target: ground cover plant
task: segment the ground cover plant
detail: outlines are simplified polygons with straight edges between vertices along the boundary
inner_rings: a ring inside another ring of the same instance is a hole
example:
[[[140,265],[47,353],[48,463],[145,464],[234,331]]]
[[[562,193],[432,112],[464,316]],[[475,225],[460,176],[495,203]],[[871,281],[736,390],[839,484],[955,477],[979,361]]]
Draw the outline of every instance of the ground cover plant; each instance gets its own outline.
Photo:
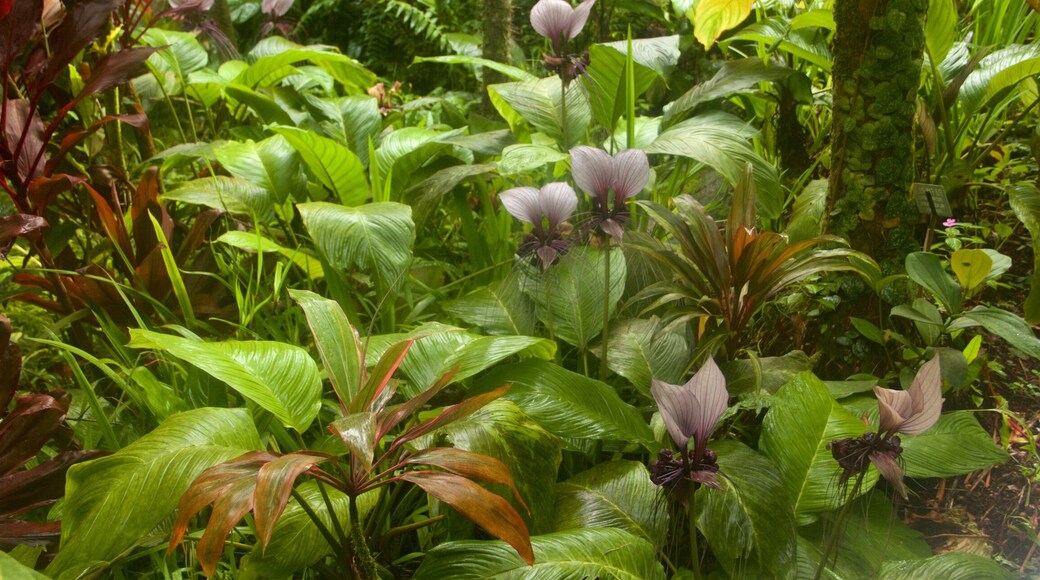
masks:
[[[1040,240],[1037,7],[1014,0],[736,1],[568,0],[300,0],[0,0],[0,311],[0,576],[16,578],[869,578],[1014,578],[1037,574],[1040,398],[1040,284],[1035,240]]]

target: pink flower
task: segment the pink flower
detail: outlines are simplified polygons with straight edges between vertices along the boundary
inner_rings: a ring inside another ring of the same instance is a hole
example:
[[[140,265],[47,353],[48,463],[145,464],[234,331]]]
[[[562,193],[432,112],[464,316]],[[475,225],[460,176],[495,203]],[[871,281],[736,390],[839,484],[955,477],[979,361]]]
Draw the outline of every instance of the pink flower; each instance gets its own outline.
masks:
[[[943,222],[943,226],[949,228],[949,227],[953,227],[957,225],[957,220],[953,218],[948,218]]]
[[[595,0],[585,0],[576,8],[572,7],[569,2],[562,0],[540,0],[532,9],[530,17],[533,28],[541,35],[548,38],[552,43],[555,55],[562,55],[563,47],[565,42],[578,36],[587,20]]]

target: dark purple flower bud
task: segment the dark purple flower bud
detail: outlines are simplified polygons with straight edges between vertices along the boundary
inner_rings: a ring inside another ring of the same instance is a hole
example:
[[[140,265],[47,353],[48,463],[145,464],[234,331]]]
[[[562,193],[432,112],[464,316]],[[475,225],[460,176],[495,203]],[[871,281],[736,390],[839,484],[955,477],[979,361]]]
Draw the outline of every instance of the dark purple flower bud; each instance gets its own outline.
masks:
[[[533,28],[541,35],[551,40],[555,55],[562,55],[565,42],[578,36],[586,22],[594,4],[595,0],[584,0],[578,7],[574,8],[564,0],[540,0],[532,9],[530,17]]]

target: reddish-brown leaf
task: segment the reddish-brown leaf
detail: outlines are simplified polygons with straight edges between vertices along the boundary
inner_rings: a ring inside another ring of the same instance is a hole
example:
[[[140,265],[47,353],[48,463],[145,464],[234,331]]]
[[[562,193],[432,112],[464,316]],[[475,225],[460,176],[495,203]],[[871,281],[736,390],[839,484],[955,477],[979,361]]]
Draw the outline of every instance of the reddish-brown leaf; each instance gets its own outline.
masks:
[[[61,141],[59,150],[45,166],[45,174],[51,174],[64,157],[75,147],[85,139],[99,130],[107,124],[114,122],[121,122],[138,129],[147,129],[149,120],[145,114],[130,114],[128,115],[111,115],[103,117],[94,123],[88,128],[77,131],[71,131],[65,134]]]
[[[456,366],[439,379],[430,387],[398,407],[388,415],[388,417],[381,422],[378,433],[377,440],[380,439],[401,422],[423,407],[430,399],[438,393],[446,386],[450,384],[458,370]]]
[[[15,214],[0,217],[0,258],[5,257],[17,237],[21,236],[47,226],[47,222],[41,217],[27,214]]]
[[[138,47],[121,50],[117,52],[107,54],[97,61],[92,70],[90,76],[81,92],[76,97],[75,102],[89,95],[103,92],[111,88],[122,84],[130,79],[144,73],[144,64],[150,55],[166,47]]]
[[[187,264],[189,258],[194,251],[205,241],[207,232],[211,225],[223,214],[223,210],[213,209],[208,209],[196,215],[194,223],[188,235],[180,245],[177,251],[176,259],[179,265]],[[163,222],[159,222],[165,226]],[[169,234],[167,236],[169,240]]]
[[[10,517],[32,509],[52,504],[65,494],[65,476],[68,468],[75,464],[109,454],[108,452],[97,450],[78,450],[64,452],[42,463],[30,470],[17,471],[0,478],[0,517]]]
[[[133,255],[133,250],[126,227],[121,215],[116,215],[106,198],[88,184],[83,184],[93,199],[97,216],[106,234],[111,241],[116,244],[129,260]],[[116,260],[117,265],[122,261]]]
[[[0,313],[0,418],[5,417],[8,406],[15,394],[19,382],[22,365],[22,355],[18,346],[10,342],[11,328],[9,319]]]
[[[42,213],[56,196],[67,191],[84,182],[84,178],[63,173],[49,176],[49,171],[45,171],[45,175],[32,180],[28,187],[28,196],[37,212]]]
[[[214,502],[212,513],[197,547],[197,558],[206,576],[212,576],[223,553],[224,544],[231,531],[253,507],[256,477],[251,473],[232,482]]]
[[[18,177],[22,182],[27,182],[32,178],[37,177],[42,173],[43,163],[38,163],[30,176],[30,168],[44,148],[43,138],[45,127],[36,111],[30,107],[30,102],[26,99],[10,99],[5,104],[3,135],[3,139],[12,155],[16,155],[15,169]],[[23,141],[22,134],[28,124],[28,128]],[[20,149],[16,149],[20,140],[22,144]],[[41,157],[46,162],[46,154]]]
[[[55,30],[50,33],[50,38],[61,40],[50,44],[50,56],[44,62],[36,61],[40,65],[34,66],[30,72],[34,77],[31,83],[34,95],[38,96],[57,79],[71,61],[98,36],[105,30],[109,16],[119,4],[119,0],[83,0],[75,3]]]
[[[42,523],[18,521],[0,522],[0,544],[7,545],[20,545],[57,547],[60,537],[61,522],[54,522]]]
[[[426,465],[438,467],[455,474],[471,479],[475,479],[489,483],[501,484],[510,487],[517,502],[526,509],[528,509],[513,481],[508,467],[496,458],[459,449],[451,448],[428,448],[406,458],[405,463],[411,465]]]
[[[0,425],[0,474],[6,474],[20,467],[35,456],[62,424],[67,412],[67,400],[59,400],[49,394],[34,394],[15,397],[15,406]]]
[[[415,340],[405,340],[390,347],[386,350],[372,370],[365,384],[350,402],[347,409],[352,413],[369,410],[378,412],[382,409],[371,408],[376,401],[380,400],[384,390],[411,347]]]
[[[154,216],[159,224],[167,240],[171,239],[173,232],[174,224],[164,205],[159,202],[160,182],[158,166],[150,166],[144,172],[136,189],[131,206],[131,217],[138,262],[153,251],[158,246],[158,239],[150,216]]]
[[[391,446],[391,451],[403,444],[442,426],[470,415],[494,400],[502,396],[510,389],[512,385],[505,385],[494,390],[468,398],[457,404],[447,408],[437,416],[414,426],[397,438]]]
[[[415,484],[432,496],[449,505],[492,535],[504,541],[514,547],[522,559],[529,564],[534,564],[534,556],[528,531],[521,517],[507,501],[466,478],[453,474],[435,471],[409,471],[397,477]]]
[[[0,0],[0,70],[7,71],[18,55],[22,53],[39,28],[43,7],[43,0],[24,0],[16,2],[12,0]]]
[[[279,517],[283,512],[297,477],[317,464],[334,458],[325,454],[299,452],[283,456],[263,466],[257,475],[254,502],[255,525],[263,550],[265,550]]]

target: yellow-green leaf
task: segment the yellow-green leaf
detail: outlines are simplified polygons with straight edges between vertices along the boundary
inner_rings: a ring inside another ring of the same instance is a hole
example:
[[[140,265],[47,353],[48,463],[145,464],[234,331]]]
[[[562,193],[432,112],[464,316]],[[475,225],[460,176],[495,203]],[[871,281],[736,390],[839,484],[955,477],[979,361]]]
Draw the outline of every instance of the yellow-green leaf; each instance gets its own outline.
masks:
[[[951,266],[961,286],[969,293],[985,281],[989,274],[992,267],[992,259],[983,250],[975,249],[962,249],[954,252],[951,256]]]
[[[741,23],[750,13],[753,0],[699,0],[694,8],[686,12],[694,28],[694,35],[706,48],[710,48],[722,33]]]

